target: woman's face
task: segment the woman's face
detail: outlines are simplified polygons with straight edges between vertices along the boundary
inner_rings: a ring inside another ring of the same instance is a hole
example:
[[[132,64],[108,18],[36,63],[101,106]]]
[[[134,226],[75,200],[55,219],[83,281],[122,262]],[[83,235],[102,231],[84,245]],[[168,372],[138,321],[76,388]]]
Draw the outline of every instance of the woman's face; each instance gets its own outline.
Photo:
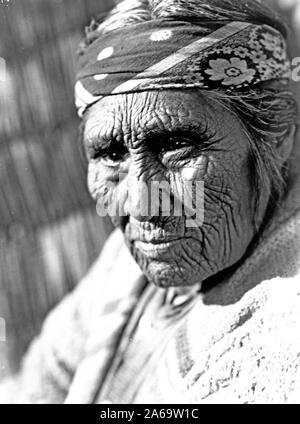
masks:
[[[267,201],[265,195],[265,205],[261,205],[260,211],[255,210],[255,194],[251,182],[251,167],[249,141],[238,118],[225,107],[195,91],[170,91],[161,92],[153,91],[106,97],[91,107],[85,118],[84,143],[89,161],[88,174],[88,183],[91,194],[97,200],[99,211],[108,210],[114,223],[124,232],[126,241],[134,257],[149,280],[161,287],[191,285],[199,283],[236,263],[244,254],[255,234],[254,214],[257,222],[262,221]]]

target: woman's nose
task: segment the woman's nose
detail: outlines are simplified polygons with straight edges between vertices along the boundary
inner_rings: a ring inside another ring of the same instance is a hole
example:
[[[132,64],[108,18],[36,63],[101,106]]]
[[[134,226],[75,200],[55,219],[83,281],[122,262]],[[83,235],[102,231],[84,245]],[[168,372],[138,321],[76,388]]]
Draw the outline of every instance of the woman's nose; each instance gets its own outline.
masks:
[[[150,220],[153,216],[154,211],[152,199],[153,167],[153,163],[150,167],[151,158],[136,159],[131,157],[131,158],[127,163],[127,172],[126,177],[123,176],[124,184],[126,181],[126,187],[127,193],[125,205],[126,214],[142,222]],[[156,180],[164,177],[158,172],[154,175]]]
[[[136,176],[129,173],[127,177],[127,197],[125,207],[127,214],[142,222],[147,221],[151,219],[151,205],[147,180],[141,176],[141,177]]]

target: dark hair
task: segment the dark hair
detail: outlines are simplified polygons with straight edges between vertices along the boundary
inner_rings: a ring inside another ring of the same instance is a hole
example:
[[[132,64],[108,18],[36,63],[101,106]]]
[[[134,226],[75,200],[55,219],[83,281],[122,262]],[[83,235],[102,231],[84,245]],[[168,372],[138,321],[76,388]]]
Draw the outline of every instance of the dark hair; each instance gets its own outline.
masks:
[[[206,91],[207,94],[227,107],[234,111],[243,124],[249,136],[253,174],[253,187],[257,194],[257,202],[259,202],[263,186],[270,188],[270,196],[274,199],[279,199],[284,191],[285,185],[286,170],[282,165],[282,159],[278,157],[278,144],[290,130],[291,126],[296,124],[298,118],[297,103],[288,86],[281,83],[264,83],[246,92],[240,92]],[[266,24],[280,31],[285,38],[287,34],[287,27],[276,13],[266,6],[255,0],[125,0],[118,3],[114,9],[105,17],[94,19],[86,30],[86,37],[79,52],[83,53],[86,48],[103,34],[132,24],[152,19],[185,20],[197,22],[203,30],[203,35],[207,35],[227,23],[234,21],[251,22],[257,24]]]

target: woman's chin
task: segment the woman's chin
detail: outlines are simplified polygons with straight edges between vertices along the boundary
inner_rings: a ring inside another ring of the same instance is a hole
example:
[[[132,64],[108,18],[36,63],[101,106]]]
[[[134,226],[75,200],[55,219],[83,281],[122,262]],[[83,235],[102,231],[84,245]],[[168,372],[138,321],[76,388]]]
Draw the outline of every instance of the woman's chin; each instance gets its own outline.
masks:
[[[183,269],[180,266],[168,263],[156,261],[152,261],[143,271],[146,276],[150,282],[161,288],[176,287],[184,287],[196,285],[201,283],[201,280],[198,275],[195,275],[194,270]]]
[[[147,243],[136,242],[131,245],[131,251],[136,261],[149,281],[159,287],[165,288],[170,287],[176,287],[191,286],[202,283],[200,265],[196,264],[189,264],[184,262],[180,256],[174,255],[174,250],[169,242],[158,245]]]

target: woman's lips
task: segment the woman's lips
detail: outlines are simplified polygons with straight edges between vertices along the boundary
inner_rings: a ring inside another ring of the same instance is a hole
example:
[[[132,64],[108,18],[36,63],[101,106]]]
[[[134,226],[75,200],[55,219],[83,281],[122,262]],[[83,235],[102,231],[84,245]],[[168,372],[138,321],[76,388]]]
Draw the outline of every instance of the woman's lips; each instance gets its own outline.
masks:
[[[184,238],[177,235],[165,237],[163,238],[154,237],[150,235],[144,235],[146,236],[134,237],[127,237],[127,238],[129,242],[139,246],[143,246],[144,249],[148,249],[150,250],[154,248],[156,249],[158,248],[162,248],[166,246],[171,246],[176,243],[183,240]]]
[[[168,244],[172,244],[170,243],[176,242],[182,239],[183,238],[173,237],[175,238],[161,239],[146,239],[148,240],[140,239],[132,240],[133,242],[146,244],[158,246]]]
[[[137,240],[133,241],[134,246],[137,250],[146,255],[150,258],[155,259],[163,254],[164,256],[167,255],[172,255],[172,252],[174,252],[174,247],[180,243],[181,241],[182,243],[182,238],[176,238],[178,239],[168,240],[156,240],[152,242],[147,241],[147,242],[141,240]]]
[[[180,220],[172,221],[167,221],[159,224],[152,222],[141,222],[131,217],[130,218],[126,225],[125,230],[125,236],[127,240],[131,243],[141,243],[159,246],[175,242],[185,237],[184,231],[184,227]]]

